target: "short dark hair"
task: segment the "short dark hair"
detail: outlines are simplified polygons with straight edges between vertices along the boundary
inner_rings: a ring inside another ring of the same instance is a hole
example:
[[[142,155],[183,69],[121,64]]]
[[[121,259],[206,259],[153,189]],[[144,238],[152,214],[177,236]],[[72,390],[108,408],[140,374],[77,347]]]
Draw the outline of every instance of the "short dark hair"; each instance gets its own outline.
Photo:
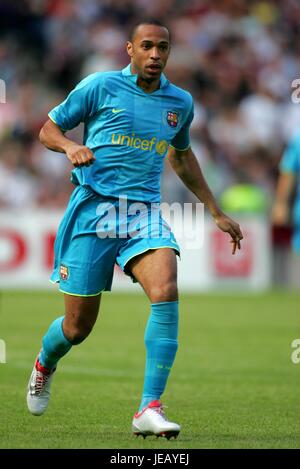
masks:
[[[128,38],[130,42],[132,42],[134,38],[137,28],[141,25],[153,25],[165,28],[168,31],[169,35],[169,40],[170,38],[170,32],[169,28],[165,24],[154,18],[145,18],[139,20],[133,24],[129,32],[129,34]]]

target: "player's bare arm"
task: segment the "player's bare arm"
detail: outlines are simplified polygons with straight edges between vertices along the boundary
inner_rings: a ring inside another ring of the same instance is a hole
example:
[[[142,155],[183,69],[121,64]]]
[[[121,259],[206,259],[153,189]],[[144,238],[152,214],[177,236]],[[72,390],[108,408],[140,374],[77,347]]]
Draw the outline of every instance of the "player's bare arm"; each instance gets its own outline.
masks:
[[[274,224],[280,226],[288,224],[290,215],[290,205],[292,194],[295,188],[297,175],[293,173],[289,173],[281,173],[279,177],[275,198],[275,200],[272,211],[272,220]]]
[[[243,238],[243,236],[239,224],[222,212],[217,203],[203,175],[198,162],[191,148],[184,150],[177,150],[170,146],[168,154],[168,158],[174,170],[189,190],[194,193],[201,202],[204,203],[207,208],[214,219],[216,224],[221,230],[230,234],[233,245],[232,250],[232,254],[235,254],[237,248],[241,248],[240,242]]]
[[[80,145],[64,136],[64,133],[59,126],[49,119],[48,119],[42,128],[39,135],[40,142],[50,150],[58,152],[65,153],[70,162],[76,167],[87,166],[91,165],[95,161],[95,157],[91,150],[87,146]]]

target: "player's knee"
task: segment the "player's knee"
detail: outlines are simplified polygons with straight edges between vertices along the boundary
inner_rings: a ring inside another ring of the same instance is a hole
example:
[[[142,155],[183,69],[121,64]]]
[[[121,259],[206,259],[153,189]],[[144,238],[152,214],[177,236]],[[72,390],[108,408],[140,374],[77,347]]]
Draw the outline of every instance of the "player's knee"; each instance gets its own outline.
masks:
[[[72,324],[64,324],[63,330],[66,337],[72,344],[72,345],[76,345],[79,344],[85,340],[86,338],[90,333],[92,329],[92,325],[85,323],[76,323]]]
[[[176,280],[170,280],[165,282],[161,282],[161,284],[153,286],[151,289],[150,294],[150,299],[152,303],[156,303],[170,301],[176,301],[178,298],[178,291],[177,284]]]

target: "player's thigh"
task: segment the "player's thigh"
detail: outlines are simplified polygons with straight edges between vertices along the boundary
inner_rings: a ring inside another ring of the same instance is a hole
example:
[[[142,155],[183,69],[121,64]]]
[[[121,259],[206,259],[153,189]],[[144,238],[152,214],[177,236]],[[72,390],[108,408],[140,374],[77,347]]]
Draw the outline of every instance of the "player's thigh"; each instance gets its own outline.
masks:
[[[66,333],[70,333],[74,334],[74,332],[82,333],[83,335],[87,335],[92,329],[97,319],[100,306],[101,294],[93,296],[86,297],[82,296],[77,296],[66,294],[64,295],[65,305],[65,316],[63,328]]]
[[[178,299],[177,279],[177,263],[175,251],[171,248],[166,247],[147,251],[147,252],[136,256],[129,262],[127,267],[143,288],[151,302],[170,301],[174,301]]]

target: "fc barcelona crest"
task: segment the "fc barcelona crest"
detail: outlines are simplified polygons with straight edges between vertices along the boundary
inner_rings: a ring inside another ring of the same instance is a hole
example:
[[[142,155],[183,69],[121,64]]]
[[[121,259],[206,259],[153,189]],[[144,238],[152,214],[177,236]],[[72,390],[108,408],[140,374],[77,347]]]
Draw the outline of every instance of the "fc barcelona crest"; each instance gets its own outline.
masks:
[[[67,267],[63,265],[61,265],[60,268],[60,278],[63,280],[67,280],[69,276],[69,274],[68,267]]]
[[[168,124],[172,127],[177,127],[178,123],[178,113],[174,111],[167,111],[167,120]]]

